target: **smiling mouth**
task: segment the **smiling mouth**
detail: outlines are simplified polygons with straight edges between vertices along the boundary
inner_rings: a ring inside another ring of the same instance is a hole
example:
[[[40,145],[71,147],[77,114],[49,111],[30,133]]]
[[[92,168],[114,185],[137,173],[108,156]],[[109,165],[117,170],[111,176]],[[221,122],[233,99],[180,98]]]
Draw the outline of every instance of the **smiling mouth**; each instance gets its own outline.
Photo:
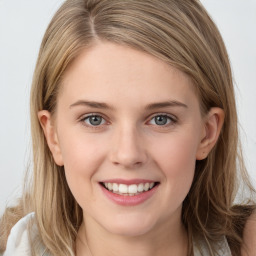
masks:
[[[102,186],[107,190],[115,194],[121,195],[124,196],[135,196],[143,193],[149,191],[161,183],[157,182],[153,182],[149,183],[150,182],[145,183],[133,184],[128,185],[124,184],[112,183],[100,182],[101,186]]]

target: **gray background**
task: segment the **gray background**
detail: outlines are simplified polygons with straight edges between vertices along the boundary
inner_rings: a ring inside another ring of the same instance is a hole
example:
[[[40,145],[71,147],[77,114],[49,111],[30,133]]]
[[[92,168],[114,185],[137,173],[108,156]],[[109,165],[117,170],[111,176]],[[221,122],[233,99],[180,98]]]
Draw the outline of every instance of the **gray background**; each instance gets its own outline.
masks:
[[[59,0],[0,0],[0,215],[8,201],[20,194],[23,174],[31,155],[30,143],[29,106],[29,91],[36,59],[43,34],[52,16],[63,1]],[[256,0],[201,0],[219,28],[224,38],[231,60],[235,84],[240,123],[241,127],[240,131],[242,139],[246,163],[250,174],[255,184],[256,178],[256,90],[255,82],[256,68]]]

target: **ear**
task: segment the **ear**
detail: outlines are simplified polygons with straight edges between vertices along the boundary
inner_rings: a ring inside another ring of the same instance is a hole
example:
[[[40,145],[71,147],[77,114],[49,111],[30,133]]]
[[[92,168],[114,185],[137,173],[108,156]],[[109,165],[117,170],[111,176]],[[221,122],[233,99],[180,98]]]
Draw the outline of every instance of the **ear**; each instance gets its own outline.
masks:
[[[224,121],[224,113],[223,109],[216,107],[212,108],[211,108],[206,117],[204,122],[204,126],[202,136],[197,152],[196,157],[197,160],[201,160],[206,158],[216,143],[220,134]]]
[[[60,166],[63,166],[63,160],[61,152],[57,135],[56,130],[53,123],[53,119],[49,111],[43,110],[38,112],[38,118],[42,128],[44,132],[45,137],[49,148],[53,156],[55,163]]]

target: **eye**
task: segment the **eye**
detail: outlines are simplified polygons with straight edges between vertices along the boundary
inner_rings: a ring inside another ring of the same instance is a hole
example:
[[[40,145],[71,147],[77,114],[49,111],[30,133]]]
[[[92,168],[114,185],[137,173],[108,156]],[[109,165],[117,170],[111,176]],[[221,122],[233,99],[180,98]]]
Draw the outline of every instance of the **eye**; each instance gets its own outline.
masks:
[[[106,121],[102,116],[98,115],[89,115],[91,116],[84,117],[81,121],[85,122],[87,124],[85,125],[94,126],[98,126],[102,125],[106,123]]]
[[[162,126],[163,126],[167,125],[171,123],[175,123],[175,122],[174,118],[171,117],[167,115],[157,115],[155,116],[151,119],[149,123],[153,125]]]

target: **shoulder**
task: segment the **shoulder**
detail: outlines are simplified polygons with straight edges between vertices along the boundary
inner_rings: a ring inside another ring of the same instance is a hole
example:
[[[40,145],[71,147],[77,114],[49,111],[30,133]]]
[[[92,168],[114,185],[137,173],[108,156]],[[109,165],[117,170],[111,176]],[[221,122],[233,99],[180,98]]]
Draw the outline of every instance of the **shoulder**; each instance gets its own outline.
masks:
[[[256,211],[254,212],[253,212],[246,222],[243,233],[243,239],[242,256],[249,255],[256,255]]]
[[[21,219],[15,224],[11,230],[7,243],[6,250],[3,255],[4,256],[13,256],[17,255],[21,256],[26,255],[26,256],[31,255],[31,249],[30,242],[31,238],[33,239],[30,235],[29,230],[32,230],[32,232],[36,232],[35,225],[32,224],[35,217],[35,213],[30,213]]]

